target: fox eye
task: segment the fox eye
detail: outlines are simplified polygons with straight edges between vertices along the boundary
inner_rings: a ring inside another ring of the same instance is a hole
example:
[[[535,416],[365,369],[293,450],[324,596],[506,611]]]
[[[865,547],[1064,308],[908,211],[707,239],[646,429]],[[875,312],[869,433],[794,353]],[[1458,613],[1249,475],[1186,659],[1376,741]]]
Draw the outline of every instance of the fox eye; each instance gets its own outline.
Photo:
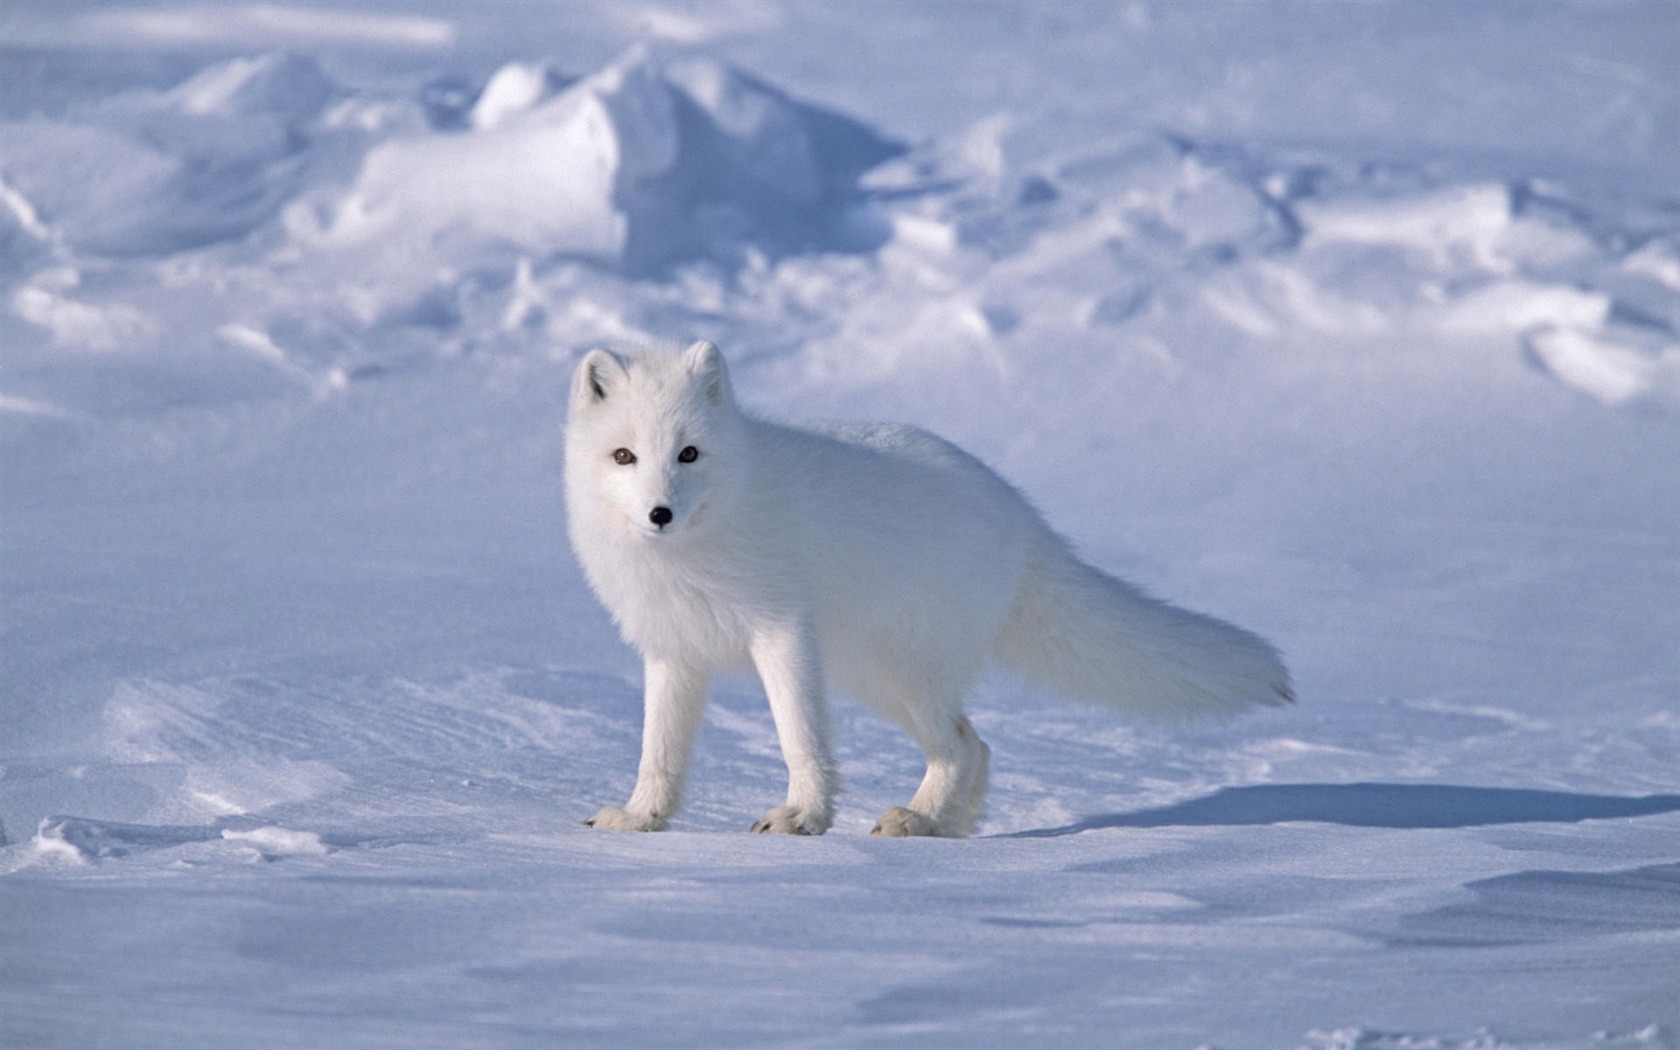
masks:
[[[619,448],[612,453],[612,458],[615,463],[621,466],[631,465],[637,462],[637,458],[633,452],[625,448]]]
[[[685,446],[679,453],[677,457],[679,463],[691,463],[698,459],[699,455],[698,449],[693,446]]]

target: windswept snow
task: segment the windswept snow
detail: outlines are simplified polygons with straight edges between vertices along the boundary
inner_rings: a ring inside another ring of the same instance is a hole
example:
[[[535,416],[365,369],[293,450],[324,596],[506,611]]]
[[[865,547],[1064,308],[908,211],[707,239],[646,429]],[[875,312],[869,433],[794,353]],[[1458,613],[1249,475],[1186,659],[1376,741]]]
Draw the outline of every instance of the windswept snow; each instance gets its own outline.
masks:
[[[1680,1045],[1680,145],[1680,18],[1665,5],[819,4],[11,4],[0,23],[0,1045],[907,1045],[1665,1048]],[[559,495],[561,417],[570,365],[592,344],[698,336],[725,347],[742,400],[770,415],[900,419],[935,428],[1001,469],[1098,565],[1277,641],[1299,684],[1295,708],[1175,733],[1121,724],[998,677],[971,704],[995,760],[984,833],[961,843],[870,840],[873,817],[913,791],[920,759],[903,735],[850,702],[833,705],[845,792],[830,835],[791,842],[744,831],[786,788],[774,729],[755,683],[716,682],[684,812],[658,836],[591,833],[581,821],[629,791],[638,752],[640,672],[569,559]]]

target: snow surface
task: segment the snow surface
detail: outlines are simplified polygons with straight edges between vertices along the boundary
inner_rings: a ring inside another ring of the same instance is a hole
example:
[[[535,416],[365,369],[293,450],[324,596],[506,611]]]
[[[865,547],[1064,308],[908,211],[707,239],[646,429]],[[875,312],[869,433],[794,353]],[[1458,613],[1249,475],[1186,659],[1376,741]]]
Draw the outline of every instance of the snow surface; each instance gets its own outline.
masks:
[[[702,4],[10,3],[0,16],[0,1046],[816,1045],[1439,1048],[1680,1046],[1680,148],[1680,14],[1672,4],[815,4],[746,0]],[[771,415],[902,419],[935,428],[997,465],[1101,566],[1271,637],[1290,659],[1301,703],[1223,726],[1147,731],[995,679],[971,705],[995,758],[985,834],[959,843],[868,839],[874,816],[909,796],[920,768],[909,741],[854,704],[835,705],[845,793],[833,833],[795,841],[744,832],[785,785],[767,709],[751,681],[717,684],[685,811],[663,835],[592,833],[582,820],[629,791],[637,755],[639,672],[565,551],[558,479],[565,379],[587,346],[643,337],[715,339],[731,356],[742,398]]]

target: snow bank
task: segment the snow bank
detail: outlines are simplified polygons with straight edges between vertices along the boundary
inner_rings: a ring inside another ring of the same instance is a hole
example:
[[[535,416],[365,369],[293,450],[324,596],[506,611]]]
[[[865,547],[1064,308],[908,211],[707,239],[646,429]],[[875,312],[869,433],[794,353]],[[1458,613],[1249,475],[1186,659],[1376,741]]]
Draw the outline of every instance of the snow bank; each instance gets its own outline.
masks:
[[[292,230],[301,239],[330,250],[373,244],[443,261],[488,243],[540,258],[563,255],[589,259],[635,274],[648,274],[689,258],[740,259],[744,254],[847,245],[856,239],[849,213],[858,204],[857,179],[864,171],[897,152],[897,146],[854,121],[802,103],[734,69],[703,59],[667,62],[638,47],[603,70],[551,94],[554,78],[544,69],[523,64],[506,65],[491,78],[469,114],[470,131],[386,142],[372,150],[351,188],[333,203],[293,214]]]
[[[272,217],[309,182],[308,155],[315,122],[339,92],[311,57],[269,54],[216,64],[168,91],[124,94],[86,108],[74,123],[22,122],[8,126],[0,137],[0,168],[10,182],[11,211],[26,207],[68,248],[105,257],[164,256],[248,234]]]
[[[718,306],[746,320],[753,339],[807,344],[802,379],[870,385],[902,372],[966,362],[1001,381],[1018,370],[1008,346],[1028,338],[1121,340],[1171,371],[1161,319],[1191,303],[1247,338],[1271,341],[1303,330],[1338,339],[1498,337],[1510,356],[1603,404],[1675,406],[1680,302],[1674,222],[1539,179],[1456,175],[1448,165],[1369,164],[1358,157],[1244,146],[1121,126],[1103,139],[1043,152],[1021,122],[995,117],[910,153],[862,123],[801,102],[726,63],[695,56],[671,59],[636,46],[596,73],[571,80],[544,62],[508,62],[454,100],[456,117],[426,119],[427,95],[384,101],[336,85],[308,55],[276,54],[218,62],[169,90],[130,93],[87,107],[72,121],[13,124],[0,145],[0,267],[14,275],[11,312],[66,345],[106,351],[155,339],[155,296],[88,296],[88,262],[98,258],[176,259],[209,246],[248,241],[285,273],[293,294],[265,290],[208,318],[222,345],[255,349],[297,388],[328,395],[377,363],[284,350],[275,329],[350,326],[357,341],[383,342],[415,326],[459,345],[489,329],[566,346],[695,327]],[[649,298],[635,284],[699,259],[719,263],[743,285],[688,289]],[[222,299],[217,278],[183,263],[170,283],[184,297]],[[800,255],[850,251],[856,263],[800,262]]]

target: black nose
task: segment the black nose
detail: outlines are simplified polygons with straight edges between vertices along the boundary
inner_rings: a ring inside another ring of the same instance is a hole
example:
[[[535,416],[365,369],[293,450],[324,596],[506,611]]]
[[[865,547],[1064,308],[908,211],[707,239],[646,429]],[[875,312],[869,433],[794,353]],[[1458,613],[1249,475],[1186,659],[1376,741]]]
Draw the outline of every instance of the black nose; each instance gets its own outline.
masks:
[[[650,521],[657,527],[662,528],[670,523],[673,519],[673,513],[668,507],[662,506],[657,506],[651,510],[649,517]]]

